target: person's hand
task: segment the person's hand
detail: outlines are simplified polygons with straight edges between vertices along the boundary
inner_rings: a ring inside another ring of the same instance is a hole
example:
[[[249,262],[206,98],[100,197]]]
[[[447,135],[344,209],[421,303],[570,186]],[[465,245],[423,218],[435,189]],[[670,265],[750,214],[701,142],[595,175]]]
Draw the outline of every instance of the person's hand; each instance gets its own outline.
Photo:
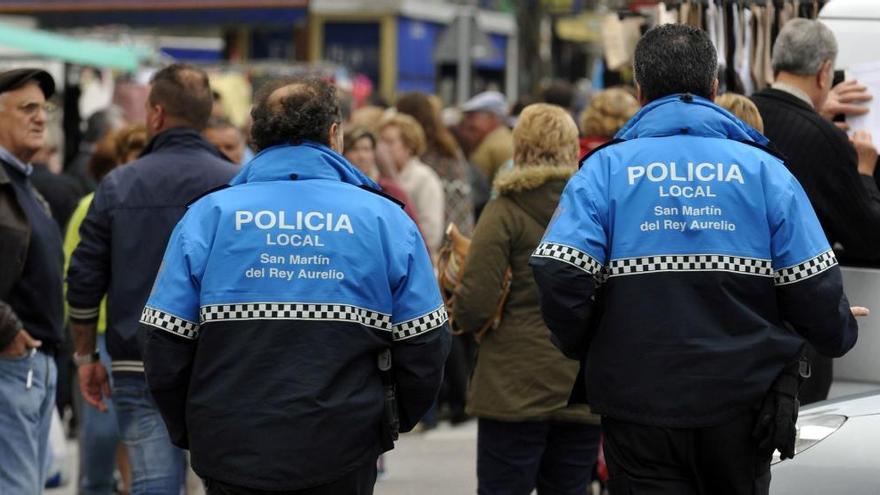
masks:
[[[110,384],[108,378],[107,370],[99,360],[98,362],[80,365],[78,369],[78,373],[80,388],[83,397],[87,403],[102,412],[107,412],[107,406],[103,399],[111,396]]]
[[[873,144],[871,134],[867,131],[862,130],[854,132],[850,140],[856,151],[858,156],[858,172],[864,175],[873,176],[878,156],[878,153]]]
[[[15,337],[0,353],[0,355],[9,358],[19,358],[27,354],[28,350],[34,348],[39,348],[42,344],[42,342],[33,338],[26,330],[21,329]]]
[[[867,114],[869,110],[868,106],[862,104],[872,100],[873,96],[868,91],[867,87],[858,83],[856,80],[850,80],[839,83],[831,89],[827,98],[820,111],[823,116],[830,121],[835,115],[842,114],[849,116],[855,116]],[[844,130],[848,130],[849,126],[844,122],[834,122]]]
[[[853,316],[856,317],[862,317],[867,316],[870,314],[870,310],[868,308],[859,306],[851,306],[851,311]]]

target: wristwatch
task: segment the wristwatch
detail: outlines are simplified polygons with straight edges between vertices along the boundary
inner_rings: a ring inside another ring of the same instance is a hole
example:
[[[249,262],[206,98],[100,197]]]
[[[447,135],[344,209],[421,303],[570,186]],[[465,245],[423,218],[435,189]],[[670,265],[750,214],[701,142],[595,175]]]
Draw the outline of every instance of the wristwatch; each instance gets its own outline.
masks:
[[[74,353],[73,357],[74,363],[78,366],[95,363],[100,360],[100,354],[98,350],[96,350],[91,353],[84,355],[79,355],[78,353]]]

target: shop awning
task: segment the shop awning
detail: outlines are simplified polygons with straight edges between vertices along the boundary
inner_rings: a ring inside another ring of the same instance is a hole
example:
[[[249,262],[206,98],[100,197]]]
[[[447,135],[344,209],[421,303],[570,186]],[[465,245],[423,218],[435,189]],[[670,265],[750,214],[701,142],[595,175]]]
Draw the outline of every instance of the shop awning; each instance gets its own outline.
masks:
[[[38,30],[30,29],[0,22],[0,47],[15,49],[28,54],[83,65],[132,71],[138,68],[140,61],[150,56],[148,50],[113,45],[108,43],[92,40],[87,40]]]

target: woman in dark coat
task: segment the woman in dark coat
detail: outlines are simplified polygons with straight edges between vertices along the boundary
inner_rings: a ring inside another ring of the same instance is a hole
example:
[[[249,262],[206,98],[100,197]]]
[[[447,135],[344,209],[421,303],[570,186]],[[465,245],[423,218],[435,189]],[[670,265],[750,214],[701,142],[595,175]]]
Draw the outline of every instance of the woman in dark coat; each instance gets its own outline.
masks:
[[[485,335],[480,344],[476,366],[470,382],[467,412],[479,418],[477,468],[480,494],[528,494],[536,488],[539,495],[544,493],[580,495],[586,492],[597,453],[600,431],[599,420],[586,405],[568,405],[580,363],[567,359],[552,343],[540,312],[537,289],[528,261],[550,221],[566,182],[576,170],[579,149],[577,127],[568,113],[559,106],[535,103],[524,110],[514,130],[514,168],[497,176],[494,185],[498,195],[486,207],[477,224],[456,301],[454,317],[461,329],[475,332],[490,319],[501,294],[502,280],[508,266],[513,270],[512,284],[499,326]]]

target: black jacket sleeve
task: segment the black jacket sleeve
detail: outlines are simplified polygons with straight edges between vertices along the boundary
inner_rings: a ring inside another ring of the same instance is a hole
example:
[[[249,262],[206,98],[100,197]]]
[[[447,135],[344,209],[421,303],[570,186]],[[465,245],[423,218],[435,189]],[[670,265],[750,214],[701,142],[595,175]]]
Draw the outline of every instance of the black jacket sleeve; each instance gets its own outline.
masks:
[[[111,264],[111,236],[110,215],[108,209],[108,191],[105,183],[98,189],[80,228],[81,241],[73,252],[67,274],[67,297],[71,321],[78,323],[94,323],[98,320],[100,305],[109,285]]]
[[[12,342],[20,330],[23,328],[21,323],[11,306],[3,301],[0,301],[0,351]]]
[[[144,361],[146,377],[151,393],[164,420],[173,444],[182,449],[188,449],[188,437],[185,412],[191,373],[196,349],[197,341],[186,339],[148,325],[141,324],[141,330],[144,334]]]
[[[842,276],[834,253],[829,247],[809,200],[798,182],[792,176],[786,185],[769,193],[768,211],[771,223],[774,276],[778,305],[782,318],[793,326],[820,354],[830,357],[840,357],[856,343],[858,328],[843,290]]]
[[[442,382],[444,365],[451,346],[451,335],[447,322],[439,327],[410,339],[395,342],[392,351],[392,357],[400,423],[400,432],[406,432],[412,430],[434,403]]]
[[[827,357],[839,357],[843,355],[855,345],[858,334],[858,325],[850,310],[850,303],[844,293],[840,269],[836,265],[819,274],[798,282],[777,287],[777,298],[783,318],[821,354]]]
[[[544,320],[551,332],[551,341],[570,359],[582,360],[586,358],[593,332],[597,283],[593,275],[569,264],[558,260],[533,256],[530,261],[536,282],[539,288],[541,309]]]
[[[443,304],[428,252],[416,227],[413,223],[410,235],[404,248],[396,252],[398,263],[395,264],[392,287],[394,314],[391,318],[395,321],[391,351],[393,371],[397,393],[399,428],[401,432],[410,431],[430,408],[437,396],[442,381],[444,365],[451,347],[451,337],[446,310]],[[398,313],[407,316],[397,320]]]
[[[836,177],[829,177],[825,187],[832,187],[839,190],[830,196],[833,200],[830,205],[837,212],[833,219],[833,224],[827,227],[834,235],[833,241],[841,243],[846,257],[858,260],[880,260],[880,191],[873,177],[860,174],[858,170],[858,160],[856,152],[843,132],[835,128],[835,134],[827,137],[833,146],[835,158],[842,162],[843,166]]]

